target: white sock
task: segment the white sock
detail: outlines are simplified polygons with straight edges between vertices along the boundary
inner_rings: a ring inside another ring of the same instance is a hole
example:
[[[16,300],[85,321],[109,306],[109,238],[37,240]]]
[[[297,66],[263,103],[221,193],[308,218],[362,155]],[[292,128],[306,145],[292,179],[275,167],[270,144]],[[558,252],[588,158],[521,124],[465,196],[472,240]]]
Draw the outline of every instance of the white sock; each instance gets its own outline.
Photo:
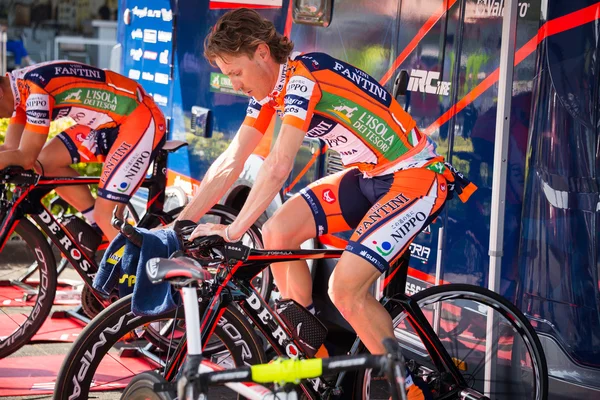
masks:
[[[88,224],[92,225],[95,223],[94,214],[94,205],[86,210],[82,211],[82,213]]]

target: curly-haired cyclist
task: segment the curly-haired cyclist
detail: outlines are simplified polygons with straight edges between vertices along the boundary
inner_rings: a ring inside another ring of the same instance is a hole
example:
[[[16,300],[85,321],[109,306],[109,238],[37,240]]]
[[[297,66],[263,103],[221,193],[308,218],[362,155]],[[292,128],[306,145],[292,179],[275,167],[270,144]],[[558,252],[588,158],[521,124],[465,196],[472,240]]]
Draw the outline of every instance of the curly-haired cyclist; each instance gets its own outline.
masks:
[[[265,247],[275,249],[295,247],[314,236],[354,229],[353,234],[329,281],[329,293],[333,302],[372,353],[385,353],[381,344],[384,337],[394,337],[391,317],[368,289],[390,265],[407,251],[412,240],[440,212],[446,201],[449,188],[455,177],[435,150],[436,144],[417,129],[415,122],[376,80],[358,68],[323,53],[291,55],[293,44],[275,30],[273,24],[251,9],[239,9],[227,13],[219,19],[205,40],[205,56],[231,79],[233,87],[251,96],[245,120],[229,148],[209,169],[196,196],[178,218],[196,220],[218,200],[238,177],[245,161],[261,139],[276,112],[282,119],[282,125],[274,145],[259,171],[256,181],[238,217],[230,226],[207,224],[198,226],[192,236],[218,234],[231,242],[237,240],[263,213],[286,181],[305,136],[319,138],[339,153],[346,169],[315,182],[285,203],[263,227]],[[292,298],[312,310],[312,280],[305,262],[273,264],[272,269],[277,284],[283,296]],[[409,398],[418,399],[427,395],[409,379]],[[467,197],[472,187],[465,187],[462,196]]]

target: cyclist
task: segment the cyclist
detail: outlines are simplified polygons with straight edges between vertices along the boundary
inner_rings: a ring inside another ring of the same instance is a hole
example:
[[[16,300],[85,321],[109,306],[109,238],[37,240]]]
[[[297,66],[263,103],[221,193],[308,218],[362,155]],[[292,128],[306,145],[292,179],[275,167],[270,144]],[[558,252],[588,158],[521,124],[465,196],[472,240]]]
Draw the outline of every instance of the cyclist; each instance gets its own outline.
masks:
[[[35,170],[47,176],[75,176],[79,174],[69,165],[80,162],[104,162],[96,202],[87,187],[81,185],[57,187],[58,195],[82,212],[90,224],[97,224],[110,241],[116,236],[117,232],[109,223],[114,205],[127,203],[144,178],[149,165],[165,141],[166,126],[164,116],[152,99],[137,82],[111,71],[99,69],[85,64],[69,61],[54,61],[16,70],[0,78],[0,117],[11,117],[4,144],[0,148],[0,169],[13,165]],[[77,123],[46,144],[50,121],[70,116]]]
[[[239,9],[223,14],[205,39],[205,57],[231,79],[233,87],[251,96],[245,120],[229,147],[209,169],[194,199],[178,218],[196,220],[218,200],[238,177],[246,159],[261,139],[275,113],[282,117],[282,126],[275,143],[265,160],[240,214],[231,225],[204,224],[197,226],[192,236],[217,234],[234,243],[265,211],[286,180],[305,136],[320,138],[340,154],[346,169],[315,182],[287,201],[263,227],[263,236],[266,249],[299,248],[302,242],[319,235],[355,229],[353,234],[330,279],[328,294],[372,354],[384,354],[382,339],[394,336],[391,318],[383,307],[369,292],[369,288],[384,271],[409,248],[410,242],[441,210],[447,198],[448,184],[456,179],[437,152],[435,143],[417,129],[415,122],[375,79],[353,66],[322,53],[292,55],[293,42],[276,32],[273,24],[251,9]],[[305,262],[272,265],[274,277],[283,297],[290,297],[312,311],[312,280]],[[409,378],[409,398],[417,399],[427,395]],[[466,187],[462,197],[467,197],[472,187]]]

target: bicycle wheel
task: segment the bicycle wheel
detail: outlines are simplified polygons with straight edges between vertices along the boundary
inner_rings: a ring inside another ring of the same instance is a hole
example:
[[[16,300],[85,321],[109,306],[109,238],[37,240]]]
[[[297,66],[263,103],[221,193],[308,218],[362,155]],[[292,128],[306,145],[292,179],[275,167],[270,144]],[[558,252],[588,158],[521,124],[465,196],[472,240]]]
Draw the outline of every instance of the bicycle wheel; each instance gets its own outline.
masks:
[[[468,393],[471,399],[533,399],[542,400],[547,398],[548,380],[546,360],[538,337],[527,319],[514,305],[498,294],[477,286],[462,284],[451,284],[429,288],[416,294],[410,298],[416,302],[443,345],[443,349],[435,349],[439,352],[445,351],[451,358],[465,381],[462,385],[456,383],[450,373],[437,369],[435,360],[439,360],[438,354],[430,355],[422,339],[417,333],[412,316],[398,306],[392,316],[396,337],[403,350],[408,366],[416,380],[424,380],[436,399],[447,399],[461,398],[460,393]],[[365,371],[359,375],[355,389],[357,394],[364,399],[389,399],[387,383]],[[492,368],[486,376],[486,364]],[[486,328],[490,317],[491,329]]]
[[[39,329],[49,314],[54,301],[57,283],[56,266],[53,253],[43,234],[28,219],[21,219],[18,223],[13,234],[0,255],[0,325],[2,329],[0,336],[0,358],[8,356],[27,344]]]
[[[119,300],[100,313],[81,333],[63,362],[57,378],[54,394],[54,400],[69,399],[88,399],[90,391],[109,391],[101,397],[108,399],[113,398],[117,399],[120,395],[117,391],[123,389],[134,376],[147,371],[157,371],[162,374],[164,367],[173,356],[173,351],[165,351],[149,344],[145,337],[148,324],[166,320],[178,320],[183,318],[183,309],[155,317],[135,317],[131,311],[131,295]],[[211,361],[227,368],[246,364],[265,363],[266,359],[260,339],[256,335],[247,319],[231,304],[224,311],[211,337],[218,338],[224,351],[209,357]]]

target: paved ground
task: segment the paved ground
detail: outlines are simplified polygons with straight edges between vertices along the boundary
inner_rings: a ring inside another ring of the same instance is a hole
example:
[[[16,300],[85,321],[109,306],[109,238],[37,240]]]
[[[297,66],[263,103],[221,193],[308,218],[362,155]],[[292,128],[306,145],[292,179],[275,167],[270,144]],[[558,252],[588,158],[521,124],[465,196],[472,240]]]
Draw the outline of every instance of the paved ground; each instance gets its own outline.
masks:
[[[34,356],[40,356],[63,355],[67,354],[73,343],[38,343],[26,345],[18,351],[7,358]],[[234,399],[236,394],[224,388],[215,388],[210,390],[210,398],[221,399]],[[5,258],[0,260],[0,264],[1,276],[6,280],[11,272],[11,266],[15,259],[13,256],[9,261]],[[104,400],[120,398],[120,392],[93,392],[89,398]],[[31,396],[20,396],[0,397],[0,400],[9,399],[51,399],[53,395],[33,395]],[[72,268],[67,268],[60,277],[66,279],[79,279],[77,274]],[[3,307],[0,312],[9,313],[19,312],[19,309],[15,307]],[[59,311],[74,308],[71,306],[54,306],[52,311]],[[0,368],[0,378],[2,375],[2,368]]]

